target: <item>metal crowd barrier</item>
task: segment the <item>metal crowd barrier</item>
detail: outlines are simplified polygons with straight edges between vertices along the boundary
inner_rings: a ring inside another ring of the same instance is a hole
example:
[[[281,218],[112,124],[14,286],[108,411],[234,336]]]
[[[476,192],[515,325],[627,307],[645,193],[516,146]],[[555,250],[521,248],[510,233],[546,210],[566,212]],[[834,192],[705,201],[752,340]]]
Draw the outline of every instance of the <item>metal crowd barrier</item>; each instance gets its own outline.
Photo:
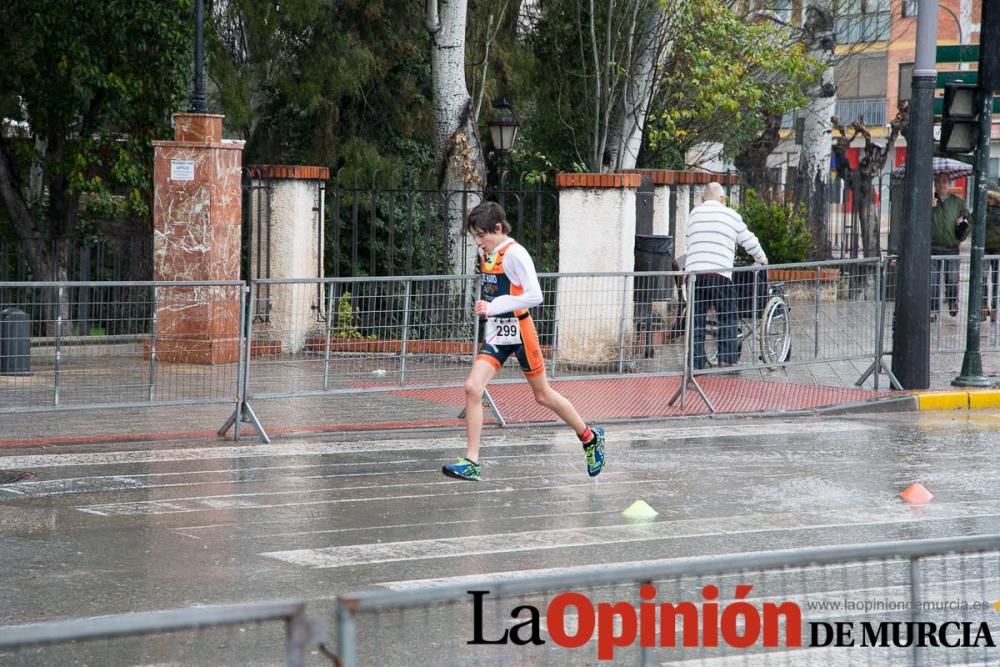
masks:
[[[558,573],[472,579],[431,588],[371,591],[338,597],[338,656],[343,666],[415,664],[452,665],[483,664],[662,664],[723,665],[740,664],[817,665],[889,665],[996,664],[1000,659],[996,621],[1000,579],[1000,535],[819,548],[692,559],[674,559],[623,566],[603,562]]]
[[[257,400],[372,392],[461,387],[479,343],[480,326],[472,311],[476,276],[400,276],[235,282],[144,282],[0,283],[0,412],[223,403],[235,405],[225,429],[249,420],[262,431],[251,404]],[[734,368],[695,363],[692,344],[693,316],[706,296],[695,285],[706,276],[685,272],[540,274],[545,303],[532,311],[549,377],[562,380],[638,376],[683,376],[685,387],[703,377],[735,371],[753,379],[808,385],[845,386],[892,377],[884,358],[891,352],[896,273],[892,257],[734,269],[740,354]],[[931,325],[932,353],[960,353],[964,348],[967,281],[960,266],[955,308],[947,307]],[[981,350],[1000,350],[1000,318],[989,317],[1000,308],[1000,288],[988,284]],[[496,383],[522,382],[516,368],[500,373]],[[941,260],[965,263],[964,257]]]
[[[120,614],[0,628],[0,663],[5,665],[72,664],[160,664],[219,665],[280,664],[282,648],[286,667],[304,667],[310,649],[320,644],[325,634],[323,619],[306,616],[304,601],[284,601],[261,602]],[[267,625],[281,623],[281,632],[268,632]],[[214,632],[225,628],[233,630],[226,633]],[[171,635],[167,641],[162,635]]]
[[[143,282],[58,282],[0,283],[0,412],[189,404],[225,403],[236,401],[242,325],[245,319],[242,295],[246,287],[241,281]]]

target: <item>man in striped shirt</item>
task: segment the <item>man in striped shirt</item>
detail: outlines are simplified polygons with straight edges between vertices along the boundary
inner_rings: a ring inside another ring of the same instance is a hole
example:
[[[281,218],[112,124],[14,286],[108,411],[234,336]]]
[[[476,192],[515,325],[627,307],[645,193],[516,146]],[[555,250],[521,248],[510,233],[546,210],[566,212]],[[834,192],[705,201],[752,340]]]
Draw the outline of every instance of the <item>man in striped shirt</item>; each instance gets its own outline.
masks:
[[[768,260],[757,238],[747,227],[740,215],[725,204],[725,191],[719,183],[711,182],[705,188],[701,204],[690,211],[686,234],[687,252],[685,270],[697,272],[695,277],[693,342],[694,368],[703,369],[709,366],[704,347],[706,316],[709,308],[714,306],[719,321],[718,366],[733,366],[738,360],[736,297],[732,276],[737,242],[760,264],[767,264]]]

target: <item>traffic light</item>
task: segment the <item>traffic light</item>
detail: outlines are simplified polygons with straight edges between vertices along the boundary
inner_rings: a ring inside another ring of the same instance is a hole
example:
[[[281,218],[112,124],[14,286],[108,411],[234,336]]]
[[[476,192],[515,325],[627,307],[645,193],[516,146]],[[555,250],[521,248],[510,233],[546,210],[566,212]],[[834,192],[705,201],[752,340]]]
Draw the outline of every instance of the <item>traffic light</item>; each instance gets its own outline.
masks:
[[[979,116],[982,98],[982,93],[976,84],[957,81],[945,85],[940,144],[941,151],[948,154],[970,154],[975,152],[978,143],[980,128]]]

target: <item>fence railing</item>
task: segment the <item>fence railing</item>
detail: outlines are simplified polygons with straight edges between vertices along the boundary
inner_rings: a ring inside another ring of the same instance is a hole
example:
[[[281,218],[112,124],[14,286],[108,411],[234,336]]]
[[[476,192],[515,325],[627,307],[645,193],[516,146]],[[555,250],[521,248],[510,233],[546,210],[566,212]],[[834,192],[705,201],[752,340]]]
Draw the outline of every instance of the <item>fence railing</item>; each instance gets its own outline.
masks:
[[[325,630],[321,617],[307,617],[304,602],[298,600],[249,603],[120,614],[0,628],[0,663],[7,665],[72,664],[142,664],[161,663],[167,655],[172,663],[191,665],[254,664],[284,664],[288,667],[305,667],[309,650],[323,641]],[[170,641],[156,642],[162,635],[172,635]],[[218,633],[227,628],[236,628],[235,632]],[[278,632],[268,631],[276,624]]]
[[[40,276],[36,274],[28,260],[31,250],[51,258],[64,258],[65,280],[78,281],[109,280],[127,281],[150,280],[152,276],[153,239],[152,234],[146,234],[94,240],[68,237],[52,238],[30,238],[16,241],[0,240],[0,281],[53,280],[55,276]]]
[[[693,559],[668,559],[636,565],[596,564],[559,573],[473,579],[425,589],[379,590],[338,597],[338,654],[342,665],[404,664],[417,648],[422,663],[440,665],[487,664],[661,664],[679,662],[698,665],[769,664],[819,665],[842,664],[904,665],[997,664],[1000,649],[981,635],[995,625],[1000,535],[819,548]],[[637,536],[650,526],[633,526]]]
[[[41,282],[0,284],[0,412],[13,411],[92,408],[96,406],[131,407],[185,403],[234,402],[237,396],[237,354],[242,345],[244,283],[238,281],[152,282]]]
[[[461,387],[480,340],[480,327],[472,308],[476,287],[475,276],[403,276],[181,283],[159,282],[0,283],[0,412],[217,403],[349,393]],[[891,350],[896,275],[892,260],[860,259],[733,269],[736,349],[718,357],[732,320],[721,321],[715,295],[700,288],[704,275],[684,272],[539,274],[545,302],[531,312],[550,378],[571,380],[633,376],[706,376],[737,371],[768,381],[845,387]],[[968,290],[964,256],[935,257],[932,266],[959,264],[958,271],[942,270],[942,307],[931,324],[931,350],[938,353],[963,351]],[[1000,308],[1000,288],[989,282],[980,344],[984,353],[1000,351],[1000,323],[989,316]],[[258,319],[248,307],[261,289],[268,292],[269,317]],[[503,374],[497,382],[522,382],[520,373]],[[695,331],[705,328],[703,349],[696,352]],[[957,286],[949,293],[946,279],[954,274]],[[1000,257],[988,257],[986,267],[994,267]]]

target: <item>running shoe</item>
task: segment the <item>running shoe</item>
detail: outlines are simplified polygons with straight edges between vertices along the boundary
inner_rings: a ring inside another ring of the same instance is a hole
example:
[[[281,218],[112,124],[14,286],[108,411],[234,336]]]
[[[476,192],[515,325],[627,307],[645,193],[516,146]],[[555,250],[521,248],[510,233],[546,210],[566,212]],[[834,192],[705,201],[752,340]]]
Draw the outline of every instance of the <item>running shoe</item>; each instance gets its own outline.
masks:
[[[587,471],[589,476],[595,477],[601,473],[605,463],[605,433],[602,427],[594,425],[590,425],[593,435],[592,440],[583,446],[587,464]]]
[[[475,463],[463,457],[458,459],[455,463],[444,465],[442,469],[443,474],[452,478],[473,481],[480,481],[481,466],[477,463]],[[602,460],[603,458],[603,450],[602,452]]]

